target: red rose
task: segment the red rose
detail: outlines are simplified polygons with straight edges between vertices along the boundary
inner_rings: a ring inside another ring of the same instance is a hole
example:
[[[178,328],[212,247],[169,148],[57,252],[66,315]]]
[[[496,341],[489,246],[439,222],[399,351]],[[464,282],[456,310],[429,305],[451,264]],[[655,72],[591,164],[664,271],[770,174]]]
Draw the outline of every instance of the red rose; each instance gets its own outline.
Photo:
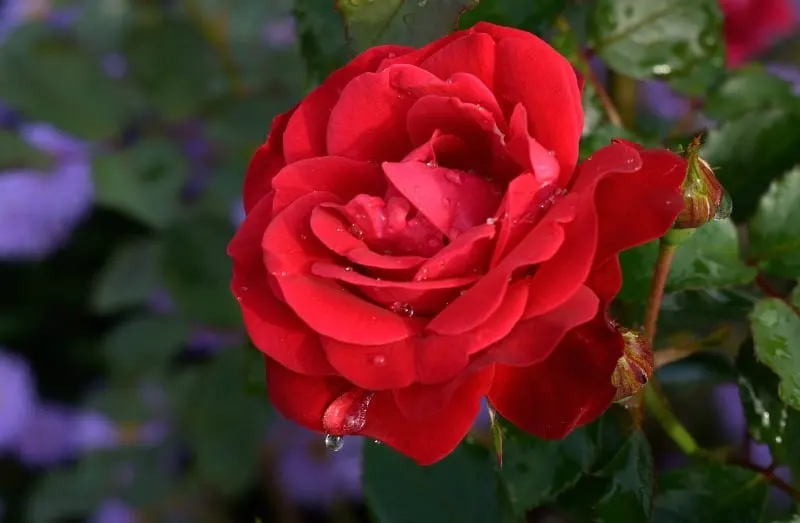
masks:
[[[616,395],[610,378],[623,351],[623,338],[606,318],[606,307],[621,285],[617,252],[663,235],[683,208],[680,186],[686,170],[686,161],[664,150],[646,151],[621,141],[602,149],[575,171],[583,119],[579,81],[569,63],[543,41],[522,31],[482,23],[417,50],[395,46],[373,47],[333,74],[293,110],[276,118],[266,143],[258,149],[249,168],[243,194],[247,217],[228,249],[234,261],[233,288],[253,343],[265,354],[268,388],[272,403],[285,416],[310,429],[335,435],[361,434],[384,442],[426,465],[450,453],[470,429],[484,395],[513,424],[545,438],[559,438],[602,414]]]
[[[762,51],[768,47],[776,37],[786,35],[794,28],[796,21],[796,14],[791,0],[719,0],[724,14],[724,25],[727,61],[729,66],[737,66],[750,59],[753,55]]]

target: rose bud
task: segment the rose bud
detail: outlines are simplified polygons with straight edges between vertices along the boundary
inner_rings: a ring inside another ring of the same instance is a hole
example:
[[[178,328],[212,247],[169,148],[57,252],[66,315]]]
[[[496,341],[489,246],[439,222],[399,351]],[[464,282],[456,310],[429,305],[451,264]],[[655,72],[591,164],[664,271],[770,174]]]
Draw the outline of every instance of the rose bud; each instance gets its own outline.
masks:
[[[606,321],[608,308],[621,286],[619,252],[664,236],[683,209],[682,187],[687,161],[675,153],[616,140],[577,166],[583,121],[580,80],[569,62],[545,42],[525,31],[481,23],[417,49],[390,45],[370,48],[326,79],[298,105],[275,119],[265,143],[253,154],[242,193],[246,217],[227,249],[233,261],[232,287],[251,340],[264,355],[268,393],[274,408],[287,418],[319,434],[334,451],[352,434],[377,440],[425,465],[447,457],[470,431],[484,401],[515,427],[543,438],[558,439],[604,414],[617,392],[610,379],[626,345],[621,332]]]
[[[625,343],[623,356],[619,360],[612,376],[612,384],[616,389],[614,401],[621,402],[637,394],[647,384],[654,369],[654,361],[652,349],[642,333],[631,329],[619,328]]]
[[[699,138],[695,138],[686,153],[687,166],[686,177],[683,183],[682,188],[684,199],[684,208],[674,224],[674,229],[694,229],[700,227],[712,219],[724,219],[730,215],[730,200],[726,197],[724,189],[716,178],[712,169],[706,161],[699,157],[698,151],[700,146]]]

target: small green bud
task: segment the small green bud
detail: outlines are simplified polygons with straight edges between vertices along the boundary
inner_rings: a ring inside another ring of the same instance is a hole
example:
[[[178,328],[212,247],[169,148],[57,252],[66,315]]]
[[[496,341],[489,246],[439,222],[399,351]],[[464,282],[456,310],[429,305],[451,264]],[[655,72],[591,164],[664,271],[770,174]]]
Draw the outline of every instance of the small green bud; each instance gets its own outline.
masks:
[[[714,219],[724,219],[731,215],[731,203],[722,186],[716,178],[712,169],[706,161],[699,157],[700,140],[697,136],[686,150],[687,172],[682,188],[684,199],[684,208],[672,228],[677,229],[695,229]]]

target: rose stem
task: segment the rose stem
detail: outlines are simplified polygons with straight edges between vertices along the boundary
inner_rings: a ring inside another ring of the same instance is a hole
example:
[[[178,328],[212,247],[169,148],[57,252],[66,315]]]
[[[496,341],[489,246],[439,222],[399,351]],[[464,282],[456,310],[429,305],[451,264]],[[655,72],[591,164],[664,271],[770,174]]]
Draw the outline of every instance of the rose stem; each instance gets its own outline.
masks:
[[[605,113],[609,121],[616,127],[624,127],[622,118],[606,90],[594,73],[590,64],[588,55],[582,47],[578,46],[577,55],[577,59],[579,68],[595,91],[599,99]],[[570,25],[563,16],[559,16],[556,20],[556,25],[559,30],[565,33],[572,33]]]
[[[636,120],[637,90],[638,85],[636,81],[626,76],[611,72],[610,75],[611,95],[620,114],[622,126],[632,129],[635,127]]]
[[[659,244],[658,256],[654,268],[653,277],[646,307],[645,314],[645,337],[652,347],[654,342],[657,325],[658,317],[670,268],[671,263],[678,246],[672,243],[668,243],[662,240]]]

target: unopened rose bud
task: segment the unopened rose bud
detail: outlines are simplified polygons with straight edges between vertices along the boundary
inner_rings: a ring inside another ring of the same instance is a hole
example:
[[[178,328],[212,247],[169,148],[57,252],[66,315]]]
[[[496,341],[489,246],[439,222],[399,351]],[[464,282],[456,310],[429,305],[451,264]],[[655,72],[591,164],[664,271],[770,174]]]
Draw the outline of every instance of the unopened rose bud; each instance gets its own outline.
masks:
[[[686,158],[688,163],[686,177],[682,186],[684,201],[684,209],[678,217],[673,227],[677,229],[695,229],[714,219],[723,219],[730,216],[731,206],[722,186],[716,178],[712,169],[706,161],[699,157],[698,151],[700,146],[699,138],[695,138],[687,150]]]
[[[653,355],[650,345],[646,340],[641,332],[619,327],[625,343],[624,354],[618,361],[612,377],[612,384],[617,390],[614,401],[622,401],[635,395],[647,384],[654,369],[654,362]]]

